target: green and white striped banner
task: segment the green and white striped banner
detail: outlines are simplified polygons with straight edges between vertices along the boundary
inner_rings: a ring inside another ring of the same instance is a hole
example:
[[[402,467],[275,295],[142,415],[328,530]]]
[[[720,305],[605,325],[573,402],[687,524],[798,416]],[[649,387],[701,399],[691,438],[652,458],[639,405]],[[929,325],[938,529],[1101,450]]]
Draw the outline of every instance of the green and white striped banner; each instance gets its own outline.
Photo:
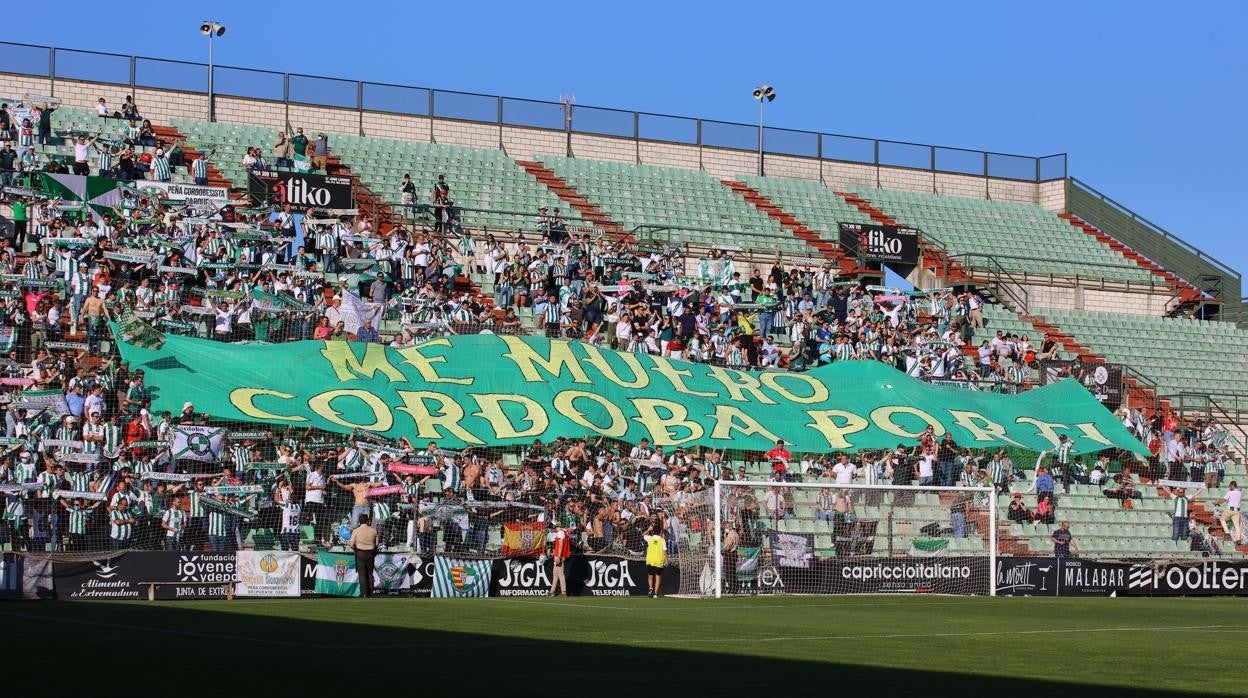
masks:
[[[323,552],[317,554],[316,578],[314,591],[319,594],[333,596],[356,597],[360,596],[360,585],[353,555]]]
[[[432,591],[432,598],[446,598],[487,597],[489,591],[492,569],[491,560],[471,560],[442,556],[435,556],[435,567]]]

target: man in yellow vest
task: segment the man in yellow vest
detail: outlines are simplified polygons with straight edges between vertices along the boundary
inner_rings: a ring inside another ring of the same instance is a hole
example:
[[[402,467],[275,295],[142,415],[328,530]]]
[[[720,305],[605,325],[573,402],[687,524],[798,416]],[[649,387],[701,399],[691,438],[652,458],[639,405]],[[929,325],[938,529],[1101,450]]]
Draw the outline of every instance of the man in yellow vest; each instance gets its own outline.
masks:
[[[648,533],[644,538],[647,546],[646,558],[647,570],[647,579],[650,598],[657,598],[661,592],[661,577],[663,569],[667,561],[666,540],[662,534],[661,523],[655,522],[651,527]]]

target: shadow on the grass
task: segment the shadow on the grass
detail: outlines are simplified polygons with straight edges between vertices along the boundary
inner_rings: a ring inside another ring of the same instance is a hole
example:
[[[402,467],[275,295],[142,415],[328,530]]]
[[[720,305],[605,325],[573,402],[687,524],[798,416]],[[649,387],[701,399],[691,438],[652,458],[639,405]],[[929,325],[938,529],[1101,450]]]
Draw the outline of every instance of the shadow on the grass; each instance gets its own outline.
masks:
[[[829,644],[826,661],[792,660],[678,648],[656,632],[652,648],[557,640],[564,628],[549,627],[550,640],[445,631],[231,613],[192,607],[176,602],[150,605],[54,602],[0,605],[0,624],[6,636],[35,655],[48,650],[48,664],[7,672],[1,684],[6,695],[41,695],[64,679],[85,696],[133,695],[136,686],[169,686],[178,697],[198,695],[366,695],[458,689],[456,695],[664,695],[723,695],[788,696],[851,694],[874,698],[897,696],[1082,696],[1191,696],[1181,692],[957,673],[956,669],[928,671],[837,663],[835,644]],[[933,660],[948,667],[964,659],[969,666],[990,666],[990,646],[980,656],[958,658],[931,647]],[[344,601],[364,611],[369,602]]]

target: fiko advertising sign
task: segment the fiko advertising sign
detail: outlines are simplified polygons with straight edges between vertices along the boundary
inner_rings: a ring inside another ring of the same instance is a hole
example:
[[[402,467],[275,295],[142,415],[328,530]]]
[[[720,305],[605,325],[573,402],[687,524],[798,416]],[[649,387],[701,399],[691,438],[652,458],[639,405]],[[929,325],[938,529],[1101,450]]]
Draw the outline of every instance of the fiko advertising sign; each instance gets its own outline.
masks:
[[[911,266],[917,263],[919,258],[918,230],[913,228],[871,224],[839,223],[840,245],[851,255],[867,261],[875,261],[897,266]]]
[[[351,180],[347,177],[280,171],[266,172],[253,172],[249,181],[249,193],[254,203],[259,204],[269,203],[280,207],[289,204],[293,210],[302,212],[311,209],[348,209],[352,207],[352,191]]]

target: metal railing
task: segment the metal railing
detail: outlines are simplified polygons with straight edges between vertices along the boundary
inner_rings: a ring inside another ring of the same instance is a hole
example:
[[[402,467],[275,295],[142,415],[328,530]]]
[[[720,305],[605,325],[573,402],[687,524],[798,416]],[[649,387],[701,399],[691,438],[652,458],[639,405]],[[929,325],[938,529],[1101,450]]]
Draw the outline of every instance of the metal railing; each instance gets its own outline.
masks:
[[[994,257],[987,255],[973,255],[988,261],[989,286],[997,296],[998,300],[1007,301],[1015,307],[1010,309],[1019,314],[1029,314],[1029,296],[1025,286],[1009,272],[1004,269]],[[946,259],[968,270],[979,269],[971,261],[972,255],[952,255],[943,241],[927,232],[920,231],[921,241],[939,250]],[[957,261],[963,257],[965,261]]]
[[[1105,233],[1157,264],[1178,275],[1194,286],[1223,299],[1224,311],[1228,319],[1237,320],[1242,317],[1240,296],[1242,284],[1241,274],[1225,263],[1147,219],[1077,178],[1069,177],[1066,188],[1066,210],[1095,225]]]
[[[1181,415],[1201,415],[1223,427],[1229,432],[1237,435],[1236,444],[1241,457],[1248,455],[1248,432],[1244,429],[1248,421],[1248,395],[1240,393],[1233,393],[1209,395],[1194,393],[1178,393],[1160,397],[1170,403],[1172,408]]]
[[[831,261],[821,257],[816,249],[810,248],[808,255],[797,255],[782,251],[778,246],[783,242],[803,242],[799,239],[751,231],[733,231],[666,224],[639,224],[626,231],[637,242],[668,245],[685,250],[687,254],[714,249],[734,251],[739,261],[758,262],[769,262],[778,259],[797,266],[815,266],[815,259],[820,264]],[[455,206],[457,210],[469,225],[476,239],[480,240],[487,235],[495,235],[499,240],[515,241],[518,234],[532,238],[542,235],[536,224],[536,212],[528,212]],[[425,204],[405,204],[383,199],[379,200],[380,205],[391,207],[404,225],[432,227],[433,223],[431,208]],[[563,218],[571,233],[580,235],[583,228],[601,229],[593,220],[577,217]],[[722,238],[724,242],[719,245],[708,245],[690,242],[685,234],[690,232],[703,233]],[[516,223],[500,227],[480,224],[472,219],[478,217],[513,218]],[[380,218],[375,216],[374,225],[380,223]]]
[[[357,111],[362,126],[364,112],[376,112],[546,130],[572,133],[628,139],[636,142],[659,142],[758,153],[758,125],[579,105],[566,112],[563,103],[217,65],[213,69],[214,95]],[[1058,181],[1068,176],[1068,156],[1064,153],[1038,157],[772,127],[763,128],[763,156],[783,156],[1028,182]],[[0,41],[0,72],[48,78],[54,95],[57,79],[111,84],[125,87],[207,93],[208,65],[197,63]]]

